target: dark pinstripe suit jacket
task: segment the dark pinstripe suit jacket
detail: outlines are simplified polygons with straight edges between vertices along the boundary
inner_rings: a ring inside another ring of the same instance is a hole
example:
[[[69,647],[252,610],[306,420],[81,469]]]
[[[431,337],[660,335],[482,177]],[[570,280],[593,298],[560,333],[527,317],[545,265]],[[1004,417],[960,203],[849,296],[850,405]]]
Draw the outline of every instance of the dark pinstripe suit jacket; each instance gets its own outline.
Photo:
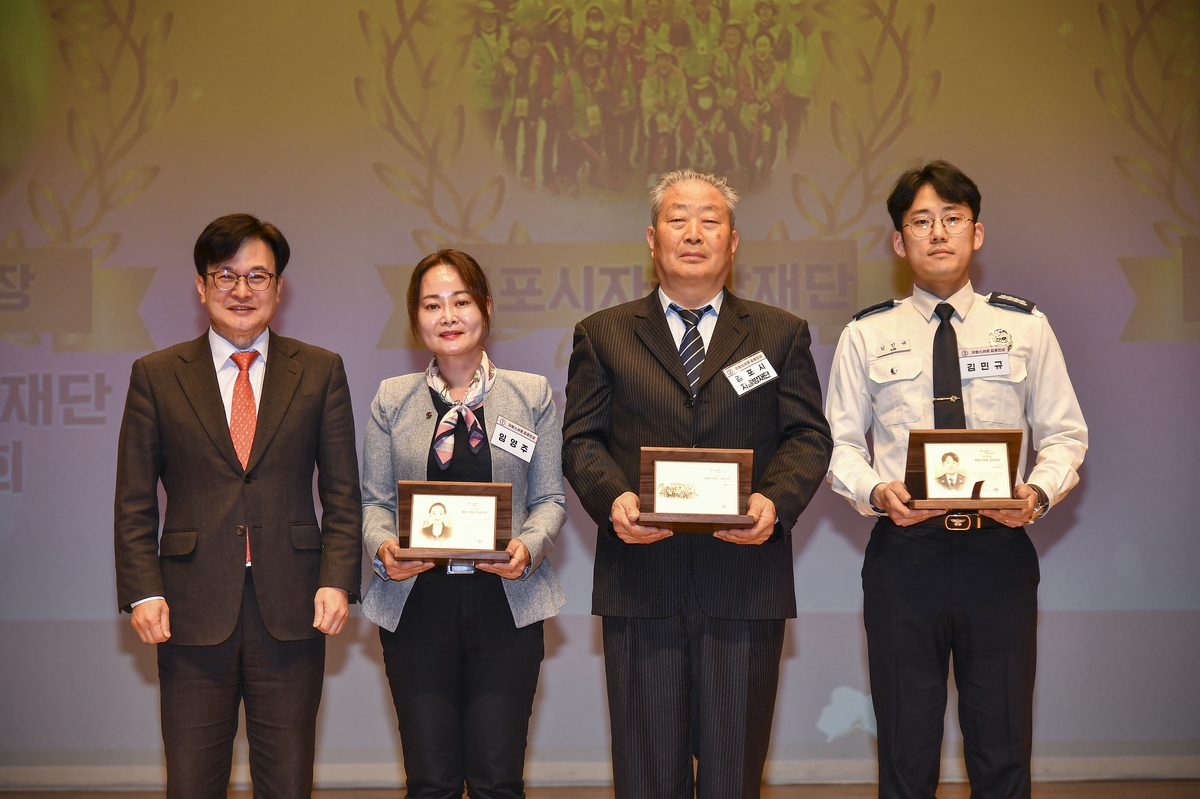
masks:
[[[645,298],[593,314],[577,324],[566,392],[563,471],[599,529],[594,573],[593,614],[663,619],[681,608],[689,580],[694,583],[702,609],[710,616],[729,619],[776,619],[796,616],[790,530],[825,476],[833,444],[822,409],[820,386],[809,348],[808,323],[781,309],[739,299],[727,291],[706,356],[694,402],[656,290]],[[627,491],[637,492],[641,446],[744,448],[755,450],[753,489],[774,501],[780,522],[771,538],[761,546],[743,546],[700,535],[680,534],[650,545],[627,545],[614,534],[609,516],[614,498]],[[762,350],[780,378],[739,397],[720,370]]]

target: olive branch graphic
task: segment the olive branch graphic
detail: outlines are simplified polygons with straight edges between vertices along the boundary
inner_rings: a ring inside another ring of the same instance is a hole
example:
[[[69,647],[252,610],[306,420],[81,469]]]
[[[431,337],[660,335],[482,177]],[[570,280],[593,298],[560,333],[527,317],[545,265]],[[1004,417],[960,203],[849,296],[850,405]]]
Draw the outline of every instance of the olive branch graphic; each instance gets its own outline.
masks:
[[[1107,2],[1097,4],[1102,28],[1121,61],[1118,77],[1098,67],[1093,75],[1097,94],[1112,114],[1131,128],[1149,149],[1157,165],[1148,160],[1124,155],[1113,156],[1117,169],[1139,192],[1164,202],[1175,218],[1153,222],[1153,229],[1162,245],[1174,255],[1182,255],[1182,237],[1200,234],[1200,182],[1194,158],[1200,141],[1200,7],[1194,4],[1160,1],[1150,3],[1136,0],[1131,18],[1128,22]]]
[[[836,150],[850,168],[830,194],[813,178],[799,171],[792,174],[792,197],[798,212],[814,228],[808,240],[855,239],[862,255],[874,248],[886,235],[885,225],[865,223],[864,218],[884,199],[897,172],[909,165],[907,161],[876,167],[892,145],[936,100],[942,79],[939,69],[917,79],[913,74],[913,58],[933,28],[935,5],[925,5],[905,23],[899,16],[899,0],[817,0],[811,10],[844,32],[829,27],[819,33],[826,58],[847,84],[837,92],[840,99],[854,92],[862,95],[859,112],[853,114],[844,100],[833,100],[830,105],[830,131]],[[786,236],[786,227],[781,221],[773,228],[770,237]]]
[[[83,179],[69,196],[61,195],[43,182],[30,179],[26,198],[34,222],[48,237],[44,246],[75,246],[93,249],[93,267],[105,262],[119,246],[120,234],[114,231],[97,232],[110,212],[134,201],[152,185],[161,168],[155,165],[138,166],[113,175],[141,138],[162,124],[178,95],[178,80],[172,77],[151,90],[150,67],[159,57],[172,28],[173,14],[165,13],[139,31],[135,25],[136,0],[129,0],[120,11],[111,0],[96,2],[66,2],[54,8],[50,15],[66,33],[59,41],[59,51],[69,74],[86,93],[98,101],[99,110],[91,118],[77,107],[69,108],[66,122],[68,144],[72,157],[83,172]],[[4,247],[26,247],[22,228],[12,227],[4,237]],[[117,98],[123,85],[129,83],[127,75],[133,76],[126,98]]]
[[[429,119],[441,109],[431,108],[431,100],[461,72],[467,61],[471,39],[469,31],[452,37],[426,58],[422,56],[422,45],[434,39],[430,34],[443,28],[443,20],[434,17],[448,6],[429,0],[395,0],[398,28],[391,32],[364,9],[358,13],[363,37],[381,66],[380,85],[360,75],[354,79],[355,96],[368,119],[393,139],[410,159],[410,165],[376,162],[372,168],[383,185],[400,200],[426,211],[434,228],[413,228],[411,235],[420,252],[428,252],[454,243],[486,241],[484,230],[494,221],[504,204],[506,181],[500,173],[481,182],[465,200],[447,169],[462,149],[466,136],[466,107],[458,102],[438,122]],[[528,240],[519,223],[514,224],[508,240]],[[401,90],[401,86],[420,86],[419,96]]]

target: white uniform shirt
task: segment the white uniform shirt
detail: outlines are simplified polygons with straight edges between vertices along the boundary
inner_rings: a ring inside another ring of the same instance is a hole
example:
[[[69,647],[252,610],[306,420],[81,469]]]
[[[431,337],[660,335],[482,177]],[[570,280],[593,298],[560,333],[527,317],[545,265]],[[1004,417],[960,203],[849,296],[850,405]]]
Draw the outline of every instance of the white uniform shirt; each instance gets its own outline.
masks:
[[[848,498],[863,515],[875,515],[869,498],[877,484],[904,479],[909,430],[934,428],[932,377],[933,338],[941,320],[933,312],[941,299],[916,287],[912,295],[892,307],[851,322],[842,333],[832,366],[825,409],[835,444],[827,477],[836,492]],[[1041,486],[1053,505],[1078,482],[1078,470],[1088,446],[1087,428],[1056,339],[1044,315],[1038,309],[1030,313],[990,304],[968,284],[946,300],[956,309],[952,321],[960,349],[994,346],[993,336],[1005,331],[1011,338],[1010,375],[963,379],[964,410],[968,429],[1022,429],[1025,445],[1031,441],[1038,455],[1033,470],[1025,479],[1027,446],[1022,446],[1016,480]],[[866,432],[872,432],[874,459],[867,445]]]

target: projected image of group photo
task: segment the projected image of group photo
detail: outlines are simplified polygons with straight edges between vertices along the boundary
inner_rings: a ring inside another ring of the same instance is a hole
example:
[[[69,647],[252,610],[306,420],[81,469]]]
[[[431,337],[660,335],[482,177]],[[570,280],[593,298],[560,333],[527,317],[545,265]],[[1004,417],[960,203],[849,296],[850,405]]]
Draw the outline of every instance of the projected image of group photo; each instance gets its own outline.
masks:
[[[732,176],[745,191],[760,188],[796,147],[806,120],[817,69],[816,23],[797,0],[618,0],[611,2],[552,3],[545,0],[481,0],[468,7],[472,34],[466,66],[471,84],[470,100],[482,133],[502,152],[506,166],[529,189],[570,196],[645,188],[663,171],[684,167]]]

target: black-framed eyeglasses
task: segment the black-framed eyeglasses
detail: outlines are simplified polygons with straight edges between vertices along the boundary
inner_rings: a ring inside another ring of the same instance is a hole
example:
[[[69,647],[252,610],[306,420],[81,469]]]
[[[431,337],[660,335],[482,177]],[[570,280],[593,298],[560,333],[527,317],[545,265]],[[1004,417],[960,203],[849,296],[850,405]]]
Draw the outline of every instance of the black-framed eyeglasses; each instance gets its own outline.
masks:
[[[230,270],[222,270],[206,273],[211,277],[216,288],[222,291],[233,291],[241,279],[245,279],[247,285],[252,291],[261,292],[269,288],[273,279],[278,276],[274,273],[252,271],[244,275],[239,274]]]
[[[974,220],[961,213],[951,213],[939,218],[921,216],[913,218],[906,226],[910,228],[914,236],[918,238],[928,238],[933,231],[936,222],[940,221],[947,234],[953,236],[961,234]]]

